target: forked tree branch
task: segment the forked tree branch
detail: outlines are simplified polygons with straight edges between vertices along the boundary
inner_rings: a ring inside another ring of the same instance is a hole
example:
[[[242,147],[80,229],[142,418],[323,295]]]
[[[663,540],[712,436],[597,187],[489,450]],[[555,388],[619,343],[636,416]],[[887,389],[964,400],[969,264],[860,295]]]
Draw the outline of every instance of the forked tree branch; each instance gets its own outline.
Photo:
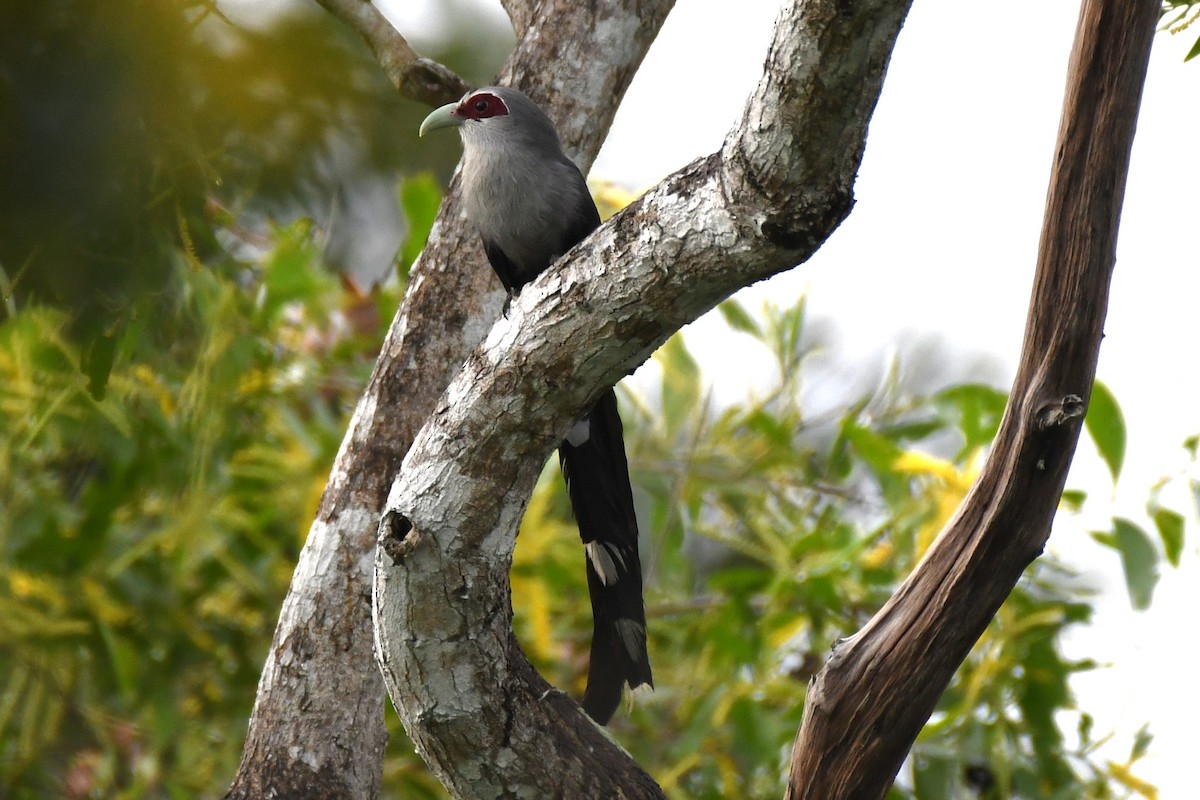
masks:
[[[987,462],[963,504],[911,576],[860,633],[842,642],[810,686],[804,719],[793,749],[788,798],[882,798],[951,678],[1025,569],[1043,551],[1075,448],[1094,377],[1115,254],[1117,231],[1136,119],[1159,7],[1159,0],[1084,0],[1073,50],[1022,355],[1008,405]]]
[[[785,5],[776,26],[764,76],[721,152],[695,162],[656,186],[527,288],[460,371],[416,439],[389,497],[376,564],[376,637],[386,683],[409,733],[434,771],[456,797],[660,797],[659,788],[564,696],[545,683],[528,664],[512,635],[508,574],[515,532],[539,470],[568,427],[600,392],[647,358],[668,336],[739,288],[808,259],[848,213],[868,123],[909,0],[796,0]]]
[[[456,192],[451,187],[423,255],[412,270],[406,296],[344,438],[294,574],[265,663],[240,767],[227,796],[232,800],[268,797],[329,797],[370,800],[378,795],[387,734],[383,722],[383,684],[373,659],[370,590],[378,521],[389,486],[415,435],[454,374],[498,314],[501,296],[472,231],[462,220]],[[569,12],[545,0],[556,16],[536,19],[503,72],[540,99],[556,120],[563,139],[582,163],[590,163],[612,121],[621,98],[672,5],[672,0],[600,0]],[[383,29],[378,11],[357,0],[327,0],[326,7],[365,37],[382,61],[401,38]],[[618,44],[605,39],[613,31],[637,33]],[[426,100],[434,103],[459,97],[459,89],[447,89],[448,94]],[[576,111],[580,104],[591,111],[585,116]]]
[[[360,35],[375,56],[386,74],[404,97],[430,105],[438,105],[456,100],[466,92],[468,87],[464,80],[446,66],[418,54],[370,0],[315,0],[326,10]]]

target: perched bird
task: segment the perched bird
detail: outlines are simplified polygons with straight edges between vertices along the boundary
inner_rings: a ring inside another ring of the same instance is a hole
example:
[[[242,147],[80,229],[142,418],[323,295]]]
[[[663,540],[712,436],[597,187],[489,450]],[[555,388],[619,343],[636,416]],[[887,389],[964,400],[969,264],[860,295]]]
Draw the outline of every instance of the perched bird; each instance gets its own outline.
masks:
[[[420,135],[439,128],[458,127],[463,144],[461,186],[468,217],[480,235],[489,262],[511,297],[599,225],[599,216],[580,169],[564,154],[552,121],[529,97],[514,88],[489,87],[468,93],[461,100],[438,108],[421,123]],[[637,527],[622,428],[614,390],[609,387],[586,416],[574,424],[558,451],[586,555],[586,569],[594,623],[588,680],[581,706],[599,724],[607,724],[619,704],[624,686],[653,685],[648,657]]]

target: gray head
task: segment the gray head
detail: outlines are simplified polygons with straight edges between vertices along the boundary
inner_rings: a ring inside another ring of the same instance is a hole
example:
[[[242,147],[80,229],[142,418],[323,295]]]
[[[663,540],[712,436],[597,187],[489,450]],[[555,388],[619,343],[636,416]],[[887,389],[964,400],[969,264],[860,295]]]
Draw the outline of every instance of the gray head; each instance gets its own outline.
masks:
[[[561,146],[552,122],[536,103],[518,89],[492,86],[468,92],[461,100],[438,108],[425,119],[420,128],[420,135],[441,128],[456,126],[459,130],[466,149],[521,146],[534,148],[547,154],[561,153]]]
[[[449,127],[458,127],[464,145],[461,169],[461,190],[467,217],[480,234],[492,264],[509,290],[519,289],[598,225],[598,216],[580,169],[564,155],[552,122],[536,104],[520,91],[505,87],[488,87],[468,93],[458,102],[443,106],[426,117],[419,132]]]

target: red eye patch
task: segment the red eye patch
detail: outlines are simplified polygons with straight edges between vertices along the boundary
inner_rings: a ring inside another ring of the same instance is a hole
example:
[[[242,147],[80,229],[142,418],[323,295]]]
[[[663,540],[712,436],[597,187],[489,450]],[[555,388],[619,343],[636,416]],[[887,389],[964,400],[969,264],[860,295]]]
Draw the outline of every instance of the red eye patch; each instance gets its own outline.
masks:
[[[493,117],[507,115],[509,111],[505,103],[497,95],[487,92],[477,92],[462,100],[456,110],[456,115],[463,119],[481,120]]]

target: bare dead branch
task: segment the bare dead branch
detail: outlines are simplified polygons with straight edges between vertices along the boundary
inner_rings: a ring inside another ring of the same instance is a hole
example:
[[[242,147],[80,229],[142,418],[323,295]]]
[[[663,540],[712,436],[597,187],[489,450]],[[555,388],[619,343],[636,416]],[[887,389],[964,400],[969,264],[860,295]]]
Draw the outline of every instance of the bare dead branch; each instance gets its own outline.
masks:
[[[1030,562],[1042,553],[1076,444],[1094,377],[1115,254],[1116,236],[1133,135],[1159,3],[1155,0],[1084,0],[1075,41],[1022,356],[1006,413],[984,469],[961,507],[910,578],[860,632],[836,647],[832,657],[810,687],[804,719],[793,749],[788,798],[880,798],[885,795],[912,744],[952,676]]]
[[[315,0],[324,8],[361,36],[373,53],[387,75],[403,96],[430,105],[440,105],[460,98],[469,88],[465,81],[444,65],[419,55],[408,43],[404,37],[369,0]]]
[[[388,520],[376,564],[376,633],[386,682],[408,731],[433,769],[457,797],[535,796],[660,797],[660,789],[581,714],[574,703],[545,683],[529,666],[512,634],[507,578],[515,532],[540,468],[571,422],[599,393],[641,362],[672,333],[739,288],[807,259],[848,213],[865,131],[908,0],[796,0],[785,7],[776,28],[764,79],[722,152],[699,160],[662,182],[526,288],[451,384],[414,443],[388,499]],[[795,127],[807,119],[839,134],[811,140]],[[770,161],[804,159],[804,168],[777,168]],[[597,274],[619,271],[619,279],[596,280]]]

